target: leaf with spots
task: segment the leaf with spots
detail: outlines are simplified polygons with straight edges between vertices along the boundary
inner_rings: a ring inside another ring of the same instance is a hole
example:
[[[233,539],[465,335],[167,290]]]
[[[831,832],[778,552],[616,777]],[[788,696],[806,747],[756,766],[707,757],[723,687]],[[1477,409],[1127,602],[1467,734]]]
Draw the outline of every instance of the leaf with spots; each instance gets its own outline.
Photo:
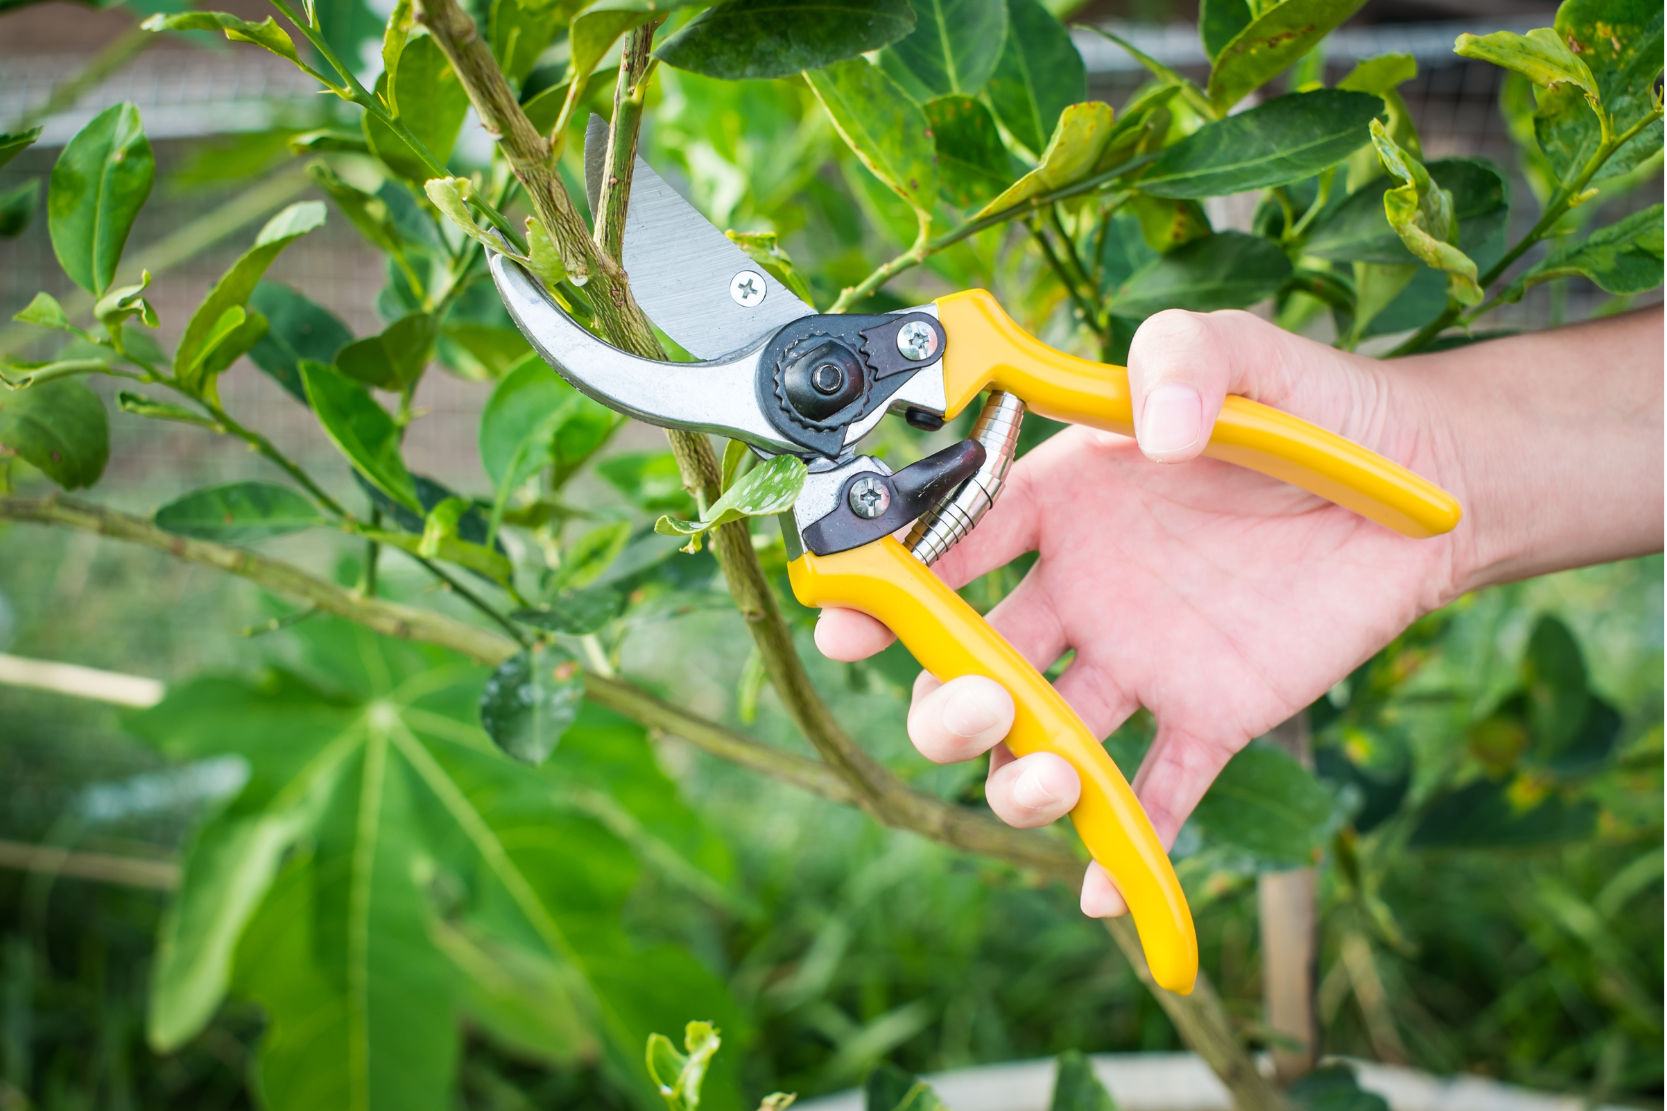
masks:
[[[862,162],[875,176],[910,204],[923,231],[929,225],[937,191],[936,153],[925,114],[878,68],[859,58],[807,73],[807,79],[841,137]]]

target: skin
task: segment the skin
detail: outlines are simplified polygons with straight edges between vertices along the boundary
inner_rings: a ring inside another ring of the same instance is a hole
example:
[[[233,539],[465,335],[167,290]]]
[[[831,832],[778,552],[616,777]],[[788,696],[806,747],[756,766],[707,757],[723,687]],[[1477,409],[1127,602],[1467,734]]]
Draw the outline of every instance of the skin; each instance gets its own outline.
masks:
[[[1232,754],[1310,704],[1422,615],[1484,585],[1660,551],[1663,539],[1662,314],[1660,306],[1611,319],[1385,363],[1294,336],[1245,312],[1157,313],[1138,330],[1128,358],[1138,440],[1078,427],[1055,436],[1015,464],[998,505],[934,569],[955,588],[1034,549],[1040,558],[1019,586],[988,615],[991,624],[1040,669],[1077,652],[1056,685],[1096,735],[1106,736],[1142,705],[1155,715],[1157,738],[1132,784],[1166,847]],[[1228,393],[1247,396],[1335,431],[1437,482],[1459,498],[1466,516],[1452,534],[1411,540],[1283,483],[1198,455]],[[1074,807],[1081,789],[1074,770],[1059,756],[1040,752],[1017,760],[1001,742],[1013,723],[1013,702],[1004,687],[973,675],[944,684],[923,672],[916,683],[907,728],[921,754],[940,764],[991,754],[987,798],[997,816],[1022,829],[1050,824]],[[894,637],[882,624],[855,611],[828,609],[818,621],[816,644],[831,659],[856,661],[884,648]],[[1090,864],[1081,895],[1084,914],[1104,918],[1127,910],[1103,869]]]

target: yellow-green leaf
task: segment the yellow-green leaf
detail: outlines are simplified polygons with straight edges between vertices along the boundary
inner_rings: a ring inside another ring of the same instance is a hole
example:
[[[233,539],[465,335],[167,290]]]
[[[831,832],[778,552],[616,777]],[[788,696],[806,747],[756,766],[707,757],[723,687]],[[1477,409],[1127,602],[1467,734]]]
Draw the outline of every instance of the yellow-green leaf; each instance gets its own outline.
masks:
[[[1378,120],[1370,122],[1372,140],[1385,170],[1404,184],[1384,192],[1385,217],[1411,252],[1430,266],[1447,274],[1449,296],[1463,305],[1480,303],[1483,293],[1477,282],[1477,264],[1456,246],[1458,229],[1450,193],[1436,185],[1420,162],[1396,145]]]
[[[978,215],[984,215],[1006,209],[1031,198],[1054,190],[1091,176],[1112,134],[1114,114],[1111,106],[1097,101],[1069,106],[1063,112],[1038,166],[986,205]]]

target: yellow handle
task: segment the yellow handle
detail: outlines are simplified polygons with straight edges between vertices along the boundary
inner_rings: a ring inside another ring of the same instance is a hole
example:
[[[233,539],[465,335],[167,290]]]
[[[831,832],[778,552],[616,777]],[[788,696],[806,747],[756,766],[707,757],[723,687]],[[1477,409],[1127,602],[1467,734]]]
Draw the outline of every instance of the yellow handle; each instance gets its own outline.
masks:
[[[1410,471],[1346,439],[1283,412],[1241,397],[1229,396],[1203,453],[1271,476],[1318,495],[1410,537],[1423,538],[1448,532],[1458,524],[1462,511],[1454,496]],[[1126,369],[1074,357],[1054,349],[1018,327],[985,290],[971,290],[938,299],[939,318],[949,338],[944,359],[948,416],[954,416],[986,387],[1012,392],[1037,414],[1133,436],[1132,404]]]
[[[1046,750],[1060,755],[1078,771],[1083,791],[1070,817],[1093,858],[1109,872],[1130,907],[1155,981],[1172,992],[1191,992],[1199,963],[1196,936],[1187,902],[1168,857],[1127,782],[1098,741],[1053,686],[972,608],[892,537],[829,556],[806,553],[788,567],[794,594],[806,606],[836,605],[861,610],[891,628],[923,667],[943,681],[974,673],[992,678],[1013,694],[1017,713],[1006,742],[1017,755]]]

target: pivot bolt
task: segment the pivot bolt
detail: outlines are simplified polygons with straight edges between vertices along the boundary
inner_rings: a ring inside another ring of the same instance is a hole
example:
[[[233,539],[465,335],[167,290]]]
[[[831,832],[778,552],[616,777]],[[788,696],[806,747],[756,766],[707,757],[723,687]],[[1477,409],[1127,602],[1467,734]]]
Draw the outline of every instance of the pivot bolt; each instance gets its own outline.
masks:
[[[767,290],[764,278],[756,272],[749,270],[744,270],[733,276],[730,288],[732,299],[739,305],[749,308],[756,307],[764,300]]]
[[[853,482],[848,492],[848,501],[851,509],[859,517],[866,519],[873,519],[880,516],[889,508],[891,497],[888,487],[878,479],[871,477],[862,477]]]
[[[821,394],[830,395],[838,393],[845,384],[845,375],[843,369],[831,362],[821,364],[814,369],[811,376],[811,382],[814,389]]]
[[[904,325],[897,334],[897,347],[900,354],[905,358],[912,361],[919,361],[931,358],[937,353],[938,341],[936,332],[922,321],[916,320]]]

